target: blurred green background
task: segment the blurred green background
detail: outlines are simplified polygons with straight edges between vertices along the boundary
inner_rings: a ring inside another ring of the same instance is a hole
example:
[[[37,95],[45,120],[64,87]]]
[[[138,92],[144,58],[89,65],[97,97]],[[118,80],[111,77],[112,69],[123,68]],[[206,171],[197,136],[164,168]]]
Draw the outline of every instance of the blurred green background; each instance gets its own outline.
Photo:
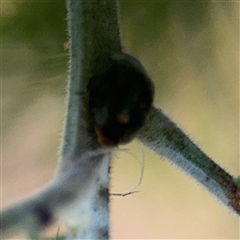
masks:
[[[124,49],[140,59],[154,81],[156,86],[155,105],[162,108],[201,148],[219,164],[236,177],[239,173],[239,1],[160,1],[120,0],[120,18]],[[25,198],[46,185],[51,179],[57,166],[58,154],[64,117],[68,57],[62,45],[67,41],[66,30],[66,12],[64,0],[54,1],[9,1],[1,1],[1,78],[2,92],[1,96],[2,108],[2,157],[1,161],[2,173],[2,205],[6,206]],[[126,197],[112,197],[112,238],[117,239],[239,239],[239,220],[190,178],[163,159],[146,150],[142,154],[142,145],[135,142],[123,147],[127,152],[119,152],[115,157],[112,170],[112,192],[123,193],[134,187],[139,180],[141,164],[144,155],[145,169],[142,182],[139,188],[140,192]],[[53,227],[52,232],[57,231]]]

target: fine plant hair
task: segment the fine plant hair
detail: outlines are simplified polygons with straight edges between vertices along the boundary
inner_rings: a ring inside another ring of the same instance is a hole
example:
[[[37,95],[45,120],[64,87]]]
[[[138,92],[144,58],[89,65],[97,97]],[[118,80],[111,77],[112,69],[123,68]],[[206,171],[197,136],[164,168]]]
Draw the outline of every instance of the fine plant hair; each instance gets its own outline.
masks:
[[[0,225],[1,239],[5,238],[23,230],[32,238],[38,238],[41,230],[60,220],[66,223],[66,239],[110,239],[109,228],[110,223],[109,216],[109,177],[111,157],[115,147],[105,147],[99,144],[94,134],[90,134],[87,127],[84,102],[80,93],[85,91],[89,79],[100,72],[105,71],[109,66],[108,59],[115,54],[122,52],[117,15],[117,2],[113,0],[78,0],[67,0],[68,18],[69,48],[70,55],[69,60],[69,81],[65,130],[62,142],[62,150],[58,173],[48,187],[32,197],[1,211],[1,220]],[[159,155],[167,158],[186,172],[215,196],[234,213],[240,215],[240,189],[237,185],[234,178],[205,154],[193,142],[184,132],[159,109],[152,106],[146,122],[142,129],[137,132],[136,138],[147,147]]]

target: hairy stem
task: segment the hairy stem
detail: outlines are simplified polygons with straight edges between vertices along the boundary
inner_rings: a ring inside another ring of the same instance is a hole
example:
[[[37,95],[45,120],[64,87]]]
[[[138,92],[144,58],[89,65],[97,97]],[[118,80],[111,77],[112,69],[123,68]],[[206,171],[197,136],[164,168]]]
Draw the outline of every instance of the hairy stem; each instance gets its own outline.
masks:
[[[167,117],[162,112],[162,111],[153,107],[149,115],[148,120],[144,127],[140,132],[138,136],[138,139],[147,146],[158,154],[166,157],[200,183],[208,190],[214,194],[219,200],[236,213],[240,215],[240,189],[235,182],[234,178],[214,162],[199,148],[194,144],[192,140]]]
[[[62,156],[62,162],[60,166],[60,175],[69,168],[69,161],[73,161],[86,152],[96,151],[101,148],[96,141],[93,140],[87,131],[87,125],[84,116],[84,101],[82,101],[88,80],[93,76],[98,74],[108,68],[109,60],[113,54],[121,51],[121,47],[117,17],[117,8],[115,0],[106,0],[102,1],[94,0],[83,0],[79,1],[67,0],[68,16],[68,23],[70,42],[70,79],[66,125]],[[93,181],[90,172],[88,178],[83,181],[91,181],[91,190],[87,197],[83,200],[84,204],[77,206],[79,214],[78,218],[74,213],[74,220],[68,217],[66,221],[69,227],[68,237],[80,237],[83,239],[99,239],[108,238],[109,234],[109,172],[110,157],[105,154],[100,157],[97,161],[103,161],[98,165],[97,176],[97,181]],[[82,218],[88,219],[82,224],[80,224]]]
[[[69,73],[70,79],[69,84],[68,101],[65,132],[63,142],[62,161],[73,157],[74,154],[79,155],[79,151],[88,149],[90,140],[86,128],[86,124],[82,121],[84,113],[84,108],[82,98],[83,94],[85,91],[88,80],[94,75],[96,75],[107,68],[109,63],[108,60],[113,54],[121,51],[119,32],[117,17],[117,4],[115,0],[104,0],[100,1],[96,0],[67,0],[68,17],[69,49],[70,47]]]
[[[53,182],[46,189],[34,196],[20,203],[10,207],[1,212],[1,218],[0,229],[2,238],[8,235],[13,235],[15,231],[22,229],[28,231],[31,236],[36,236],[40,230],[48,226],[55,220],[62,219],[67,223],[67,239],[109,239],[109,168],[112,150],[104,148],[98,144],[95,137],[88,133],[85,115],[84,94],[87,83],[90,77],[108,68],[109,63],[108,59],[114,54],[121,51],[121,48],[117,18],[117,8],[115,0],[67,0],[70,57],[69,66],[69,83],[68,90],[67,111],[65,129],[62,146],[62,151],[60,164],[58,172]]]

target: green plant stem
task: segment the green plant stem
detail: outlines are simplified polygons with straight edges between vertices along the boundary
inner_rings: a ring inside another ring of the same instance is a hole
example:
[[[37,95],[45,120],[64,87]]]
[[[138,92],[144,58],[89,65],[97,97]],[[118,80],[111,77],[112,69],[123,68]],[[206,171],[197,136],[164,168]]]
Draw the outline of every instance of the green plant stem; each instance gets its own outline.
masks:
[[[143,129],[138,133],[138,139],[144,144],[159,155],[164,156],[174,163],[197,181],[209,191],[215,195],[223,204],[240,216],[240,189],[235,182],[234,178],[205,154],[200,148],[196,146],[190,138],[173,122],[169,118],[163,114],[161,110],[153,107],[149,115],[148,120]]]

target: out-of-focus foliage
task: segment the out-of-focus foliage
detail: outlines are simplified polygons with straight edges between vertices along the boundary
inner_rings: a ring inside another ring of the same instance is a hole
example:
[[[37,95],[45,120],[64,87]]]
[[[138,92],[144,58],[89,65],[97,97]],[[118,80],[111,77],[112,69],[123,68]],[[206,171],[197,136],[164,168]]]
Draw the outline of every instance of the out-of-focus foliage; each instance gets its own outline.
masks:
[[[8,5],[10,13],[8,15],[7,13],[3,14],[2,29],[2,34],[12,41],[18,42],[21,41],[30,46],[33,46],[40,51],[49,51],[54,47],[59,50],[58,43],[62,42],[66,40],[66,16],[65,1],[63,0],[53,1],[7,1],[2,3],[4,12],[4,4]],[[49,44],[49,40],[51,40],[51,44]],[[6,10],[8,9],[6,6]]]
[[[1,44],[2,50],[1,54],[2,64],[1,72],[3,92],[3,114],[4,118],[3,125],[3,134],[7,133],[11,124],[16,124],[14,120],[20,115],[25,108],[29,106],[45,92],[48,92],[57,96],[64,96],[66,85],[67,61],[67,54],[64,50],[63,44],[67,41],[66,33],[67,29],[65,0],[57,1],[9,1],[1,2],[2,12],[1,36],[2,40]]]

